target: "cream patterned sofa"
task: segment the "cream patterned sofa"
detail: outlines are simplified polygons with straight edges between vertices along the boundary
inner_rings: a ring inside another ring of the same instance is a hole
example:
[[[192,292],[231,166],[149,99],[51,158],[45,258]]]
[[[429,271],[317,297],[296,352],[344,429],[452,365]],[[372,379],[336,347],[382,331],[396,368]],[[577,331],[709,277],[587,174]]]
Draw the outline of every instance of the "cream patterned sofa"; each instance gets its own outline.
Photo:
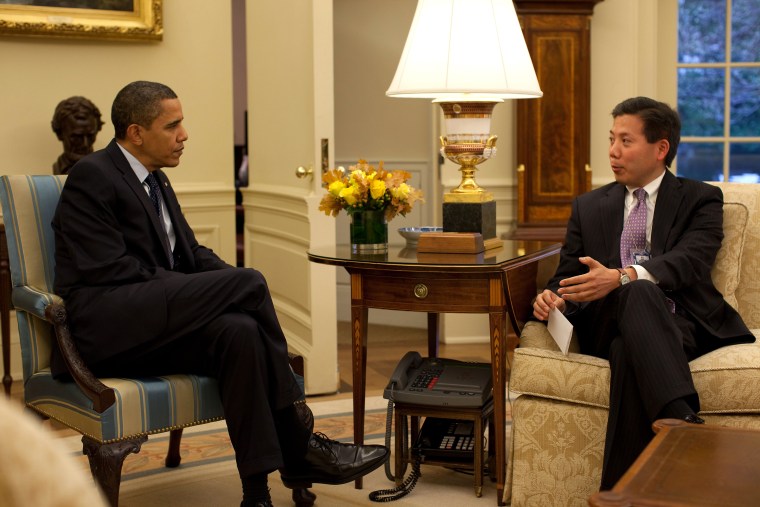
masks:
[[[587,498],[599,488],[608,408],[610,370],[606,360],[579,354],[577,342],[573,341],[568,357],[561,353],[542,323],[528,322],[522,332],[519,347],[515,352],[509,388],[511,394],[516,397],[512,407],[513,421],[507,484],[513,506],[585,506]],[[739,311],[748,327],[760,337],[760,184],[715,183],[724,193],[724,240],[711,276],[727,301]],[[708,424],[760,428],[760,342],[724,347],[691,362],[691,370],[701,401],[701,415]]]

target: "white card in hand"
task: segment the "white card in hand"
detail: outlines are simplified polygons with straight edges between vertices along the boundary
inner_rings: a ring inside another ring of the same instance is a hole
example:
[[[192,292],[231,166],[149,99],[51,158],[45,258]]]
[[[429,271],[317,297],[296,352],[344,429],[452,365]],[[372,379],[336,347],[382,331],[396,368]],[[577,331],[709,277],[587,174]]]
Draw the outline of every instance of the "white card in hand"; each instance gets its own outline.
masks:
[[[568,355],[569,347],[572,336],[573,326],[565,316],[558,309],[554,308],[549,312],[548,324],[547,326],[548,330],[564,355]]]

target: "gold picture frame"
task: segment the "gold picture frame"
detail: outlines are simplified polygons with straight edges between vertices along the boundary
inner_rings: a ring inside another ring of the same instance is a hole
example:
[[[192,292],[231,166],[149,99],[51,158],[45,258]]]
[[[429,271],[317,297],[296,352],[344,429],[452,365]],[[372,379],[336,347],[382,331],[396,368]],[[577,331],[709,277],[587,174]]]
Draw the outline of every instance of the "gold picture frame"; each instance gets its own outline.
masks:
[[[15,35],[41,37],[63,37],[131,40],[161,40],[163,35],[162,0],[116,0],[96,2],[85,0],[38,1],[32,0],[0,0],[0,35]]]

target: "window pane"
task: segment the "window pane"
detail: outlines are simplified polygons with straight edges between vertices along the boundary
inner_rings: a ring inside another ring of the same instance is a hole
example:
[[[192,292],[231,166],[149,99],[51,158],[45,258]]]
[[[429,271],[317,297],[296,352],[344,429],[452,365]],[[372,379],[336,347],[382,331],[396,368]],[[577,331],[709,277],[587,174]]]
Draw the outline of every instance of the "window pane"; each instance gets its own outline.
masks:
[[[678,70],[678,108],[682,121],[682,136],[723,136],[724,108],[724,69],[683,68]]]
[[[760,61],[760,30],[758,30],[758,7],[757,0],[732,0],[732,61],[737,62],[753,62]]]
[[[707,0],[679,0],[678,61],[683,63],[725,62],[726,5],[725,1]]]
[[[677,172],[679,176],[705,181],[723,181],[723,143],[680,143],[677,154]]]
[[[731,71],[731,127],[730,131],[732,136],[760,136],[760,68],[736,68]]]
[[[729,180],[734,181],[752,183],[760,183],[760,143],[732,143],[730,146],[730,167]]]

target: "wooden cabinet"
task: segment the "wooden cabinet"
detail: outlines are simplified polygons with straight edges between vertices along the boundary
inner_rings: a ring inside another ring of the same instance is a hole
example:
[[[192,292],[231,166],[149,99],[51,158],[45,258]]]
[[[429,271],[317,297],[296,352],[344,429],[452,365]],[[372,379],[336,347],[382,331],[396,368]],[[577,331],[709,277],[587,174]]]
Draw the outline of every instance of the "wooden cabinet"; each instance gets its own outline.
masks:
[[[515,0],[514,2],[543,94],[543,98],[517,101],[517,222],[512,237],[518,239],[562,240],[574,197],[591,189],[590,148],[590,24],[594,6],[602,0]]]

